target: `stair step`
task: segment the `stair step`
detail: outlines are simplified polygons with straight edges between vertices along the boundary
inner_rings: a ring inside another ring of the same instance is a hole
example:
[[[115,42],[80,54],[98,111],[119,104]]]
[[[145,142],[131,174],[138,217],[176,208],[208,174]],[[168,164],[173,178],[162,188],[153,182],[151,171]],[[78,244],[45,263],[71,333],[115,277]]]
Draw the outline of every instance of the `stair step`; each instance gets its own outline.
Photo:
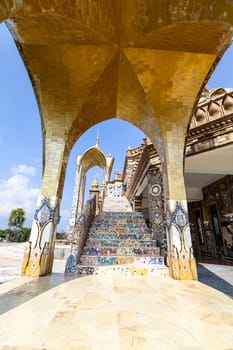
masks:
[[[109,196],[111,197],[105,197],[105,199],[103,203],[103,212],[112,212],[114,209],[114,212],[132,212],[132,208],[129,202],[125,196],[117,197]]]
[[[150,241],[152,237],[151,238],[151,234],[148,233],[144,234],[133,233],[127,234],[108,233],[94,233],[94,232],[88,234],[88,238],[98,239],[113,240],[128,240],[126,239],[135,240],[139,240]]]
[[[127,211],[121,211],[128,199],[122,197],[118,198],[113,197],[109,198],[104,199],[104,208],[102,213],[95,217],[90,227],[88,234],[78,265],[74,265],[74,273],[83,274],[88,274],[103,275],[112,274],[132,276],[137,275],[153,275],[168,276],[168,269],[164,263],[164,259],[160,254],[160,248],[156,246],[156,241],[152,239],[151,231],[148,227],[142,214],[137,212]]]
[[[138,255],[142,256],[143,255],[160,255],[160,249],[157,247],[144,248],[126,247],[111,247],[113,248],[105,247],[96,248],[92,247],[87,247],[85,246],[83,250],[83,255],[111,255],[124,256],[122,255],[131,256]]]
[[[113,226],[105,227],[103,226],[99,227],[98,226],[90,228],[89,232],[90,234],[94,233],[105,234],[103,233],[116,234],[151,234],[150,230],[149,229],[145,227],[145,228],[140,227],[136,228],[129,227],[121,228],[117,228]]]
[[[112,248],[117,247],[126,247],[143,248],[156,247],[156,241],[154,240],[133,240],[127,239],[117,240],[101,239],[96,239],[88,238],[86,241],[85,246],[87,247],[91,247],[95,248],[100,247],[108,247]]]
[[[121,228],[128,227],[126,226],[135,227],[146,227],[148,226],[144,223],[146,222],[142,222],[134,220],[128,220],[129,221],[128,223],[126,218],[126,220],[120,220],[122,221],[110,219],[108,220],[103,220],[93,221],[91,225],[91,227],[100,226],[104,226],[106,225],[107,227],[111,226],[115,226]]]
[[[113,255],[109,256],[85,255],[81,255],[79,265],[110,265],[127,264],[148,265],[164,265],[164,258],[161,256],[115,256]]]
[[[140,219],[144,219],[144,218],[141,212],[116,212],[112,211],[110,212],[103,212],[98,215],[98,218],[110,218],[108,217],[115,218],[113,217],[120,218],[125,218]]]
[[[125,265],[95,266],[87,265],[89,266],[82,266],[78,265],[77,270],[79,275],[106,275],[129,276],[154,276],[165,277],[169,276],[168,268],[167,267],[163,265],[143,266]]]
[[[98,229],[91,229],[89,232],[90,235],[96,233],[101,235],[102,234],[106,234],[106,233],[110,235],[112,234],[121,235],[119,234],[132,235],[139,235],[137,234],[144,235],[151,235],[151,233],[149,229],[137,230],[127,229],[123,230],[121,229],[117,230],[113,229],[108,229],[100,228],[102,229],[96,228]]]
[[[140,233],[142,233],[146,232],[151,233],[151,231],[146,224],[135,225],[129,224],[118,224],[120,225],[109,223],[101,223],[99,224],[93,224],[91,225],[89,230],[90,232],[103,231],[107,231],[119,233],[129,232],[140,231]]]
[[[94,222],[98,222],[113,221],[117,221],[120,223],[143,223],[145,222],[143,217],[139,216],[134,217],[132,216],[122,216],[113,214],[111,215],[104,215],[106,216],[100,215],[102,216],[98,215],[94,220]]]

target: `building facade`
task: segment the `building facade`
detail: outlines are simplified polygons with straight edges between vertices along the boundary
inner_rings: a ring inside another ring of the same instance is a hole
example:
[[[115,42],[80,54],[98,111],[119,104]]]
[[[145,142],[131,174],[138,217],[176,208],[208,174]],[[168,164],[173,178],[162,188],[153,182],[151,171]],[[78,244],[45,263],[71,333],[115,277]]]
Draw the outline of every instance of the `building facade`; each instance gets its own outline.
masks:
[[[189,180],[187,180],[187,190],[188,208],[190,221],[192,242],[195,258],[213,258],[222,257],[233,258],[233,209],[233,173],[221,174],[221,169],[217,169],[217,174],[194,174],[198,176],[209,177],[208,185],[202,187],[201,180],[198,189],[193,187]],[[167,242],[166,229],[166,221],[162,169],[158,153],[149,139],[145,138],[144,143],[133,149],[127,149],[123,174],[123,181],[127,196],[134,210],[142,212],[148,223],[160,247],[164,247]],[[233,89],[224,89],[204,90],[194,111],[186,143],[186,159],[190,159],[203,152],[213,152],[220,148],[223,153],[228,152],[233,142]],[[218,163],[216,158],[215,167],[218,168]],[[218,176],[216,181],[210,180]]]
[[[6,21],[26,66],[34,89],[40,112],[43,142],[43,176],[34,216],[30,239],[31,244],[26,252],[23,265],[23,275],[44,275],[50,273],[53,261],[56,230],[60,215],[60,208],[68,160],[73,146],[83,133],[97,123],[114,118],[120,118],[141,129],[150,139],[159,154],[161,165],[168,237],[168,252],[172,276],[181,279],[193,279],[192,266],[196,265],[192,252],[184,177],[184,147],[191,115],[199,96],[215,67],[232,41],[233,25],[233,6],[228,0],[210,2],[189,0],[155,1],[144,0],[118,1],[38,1],[14,0],[10,1],[0,0],[0,21]]]

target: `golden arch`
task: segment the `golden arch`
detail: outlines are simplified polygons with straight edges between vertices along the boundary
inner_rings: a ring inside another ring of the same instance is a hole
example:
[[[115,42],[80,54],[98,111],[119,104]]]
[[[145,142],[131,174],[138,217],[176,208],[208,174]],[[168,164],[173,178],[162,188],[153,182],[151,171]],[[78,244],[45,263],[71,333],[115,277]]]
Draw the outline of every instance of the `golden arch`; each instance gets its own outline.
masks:
[[[89,169],[95,166],[98,166],[104,169],[107,165],[107,160],[105,155],[104,154],[98,147],[94,146],[93,146],[83,153],[83,155],[77,159],[77,165],[82,167],[83,169],[83,171],[87,172]]]
[[[76,166],[76,170],[75,183],[72,201],[72,206],[71,210],[70,223],[68,230],[70,232],[72,232],[74,226],[77,218],[81,213],[83,206],[84,197],[86,181],[86,174],[89,169],[95,166],[100,166],[103,170],[103,180],[105,184],[108,180],[109,181],[114,161],[114,158],[110,156],[106,156],[99,147],[99,141],[98,136],[96,140],[96,145],[91,147],[85,151],[82,155],[77,157]]]
[[[87,129],[99,122],[113,117],[120,116],[145,132],[156,146],[164,169],[165,199],[171,220],[175,220],[174,202],[179,208],[186,199],[183,172],[183,157],[187,128],[195,102],[217,62],[231,42],[233,30],[233,6],[226,0],[212,2],[187,0],[159,1],[140,0],[122,1],[88,1],[73,2],[64,0],[62,4],[55,0],[38,2],[13,0],[9,2],[0,0],[0,21],[7,20],[31,77],[40,108],[43,127],[44,147],[44,169],[42,185],[37,205],[37,210],[43,211],[45,198],[49,199],[49,210],[56,213],[61,200],[68,157],[75,142]],[[31,266],[36,266],[36,274],[46,274],[51,271],[53,255],[53,245],[57,222],[55,216],[45,232],[42,226],[34,235],[36,240],[45,234],[48,239],[48,264],[40,268],[41,252],[30,252],[26,274],[35,274]],[[176,278],[191,278],[190,269],[181,274],[179,258],[185,254],[175,257],[173,247],[169,251],[171,275],[175,271]],[[170,237],[173,232],[168,228]]]

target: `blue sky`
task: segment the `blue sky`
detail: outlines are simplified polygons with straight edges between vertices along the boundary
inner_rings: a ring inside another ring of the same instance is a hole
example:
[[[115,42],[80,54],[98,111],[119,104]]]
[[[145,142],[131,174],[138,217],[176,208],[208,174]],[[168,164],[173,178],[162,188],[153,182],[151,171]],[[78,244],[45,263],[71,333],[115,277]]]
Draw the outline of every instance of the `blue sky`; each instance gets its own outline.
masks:
[[[0,117],[1,124],[0,131],[0,229],[6,228],[11,210],[20,207],[26,211],[26,219],[25,226],[30,227],[31,225],[42,177],[42,143],[39,113],[33,90],[23,63],[10,34],[3,22],[0,26]],[[87,131],[76,143],[71,153],[68,165],[61,208],[61,220],[58,229],[65,230],[68,224],[71,205],[75,174],[75,160],[77,155],[81,154],[88,148],[95,144],[97,132],[100,136],[100,147],[104,153],[110,153],[115,159],[112,175],[117,171],[122,172],[125,154],[128,146],[135,147],[141,143],[144,136],[143,132],[126,122],[116,119],[112,119],[106,122],[98,124]],[[233,88],[233,45],[227,51],[217,67],[208,84],[208,88],[217,87]],[[96,175],[99,182],[101,182],[103,171],[96,166],[87,173],[87,190]]]

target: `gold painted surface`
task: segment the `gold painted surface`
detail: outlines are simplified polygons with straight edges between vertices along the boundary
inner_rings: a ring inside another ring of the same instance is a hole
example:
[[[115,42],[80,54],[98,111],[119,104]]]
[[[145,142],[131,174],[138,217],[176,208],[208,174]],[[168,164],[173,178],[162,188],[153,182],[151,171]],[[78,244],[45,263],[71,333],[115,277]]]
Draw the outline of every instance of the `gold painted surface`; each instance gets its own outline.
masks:
[[[196,98],[197,92],[201,87],[201,85],[207,74],[210,66],[214,63],[215,56],[205,54],[181,52],[180,51],[174,52],[162,50],[154,50],[134,48],[128,48],[123,50],[131,63],[135,72],[149,99],[155,113],[156,123],[159,127],[164,145],[166,157],[165,172],[166,170],[169,191],[168,197],[180,199],[185,198],[185,193],[183,177],[183,157],[185,140],[190,114]]]
[[[20,2],[12,0],[7,6],[5,1],[0,1],[0,9],[3,17],[10,17],[8,23],[12,30],[28,69],[38,98],[44,130],[45,146],[44,175],[42,189],[42,194],[61,195],[64,181],[66,164],[71,148],[81,134],[96,123],[116,116],[128,121],[142,129],[152,140],[166,164],[165,169],[168,177],[169,197],[181,199],[185,197],[182,175],[183,169],[183,148],[188,123],[194,103],[201,86],[216,58],[229,43],[232,34],[233,10],[226,0],[210,6],[204,1],[151,1],[147,0],[118,1],[104,0],[71,2],[67,1],[25,1]]]
[[[0,0],[0,20],[7,20],[28,70],[37,98],[41,115],[44,143],[44,168],[41,195],[45,197],[55,196],[61,198],[69,154],[75,142],[87,129],[99,122],[116,117],[124,119],[143,130],[156,146],[164,169],[165,199],[181,200],[186,198],[183,175],[183,151],[188,125],[196,99],[213,68],[231,42],[233,31],[233,6],[226,0],[211,2],[204,0],[89,0],[72,1],[68,0],[8,0]],[[89,162],[86,167],[91,167],[94,163]]]
[[[94,146],[94,147],[89,148],[80,158],[79,163],[83,168],[84,173],[86,173],[90,168],[94,166],[98,166],[104,169],[106,166],[106,160],[105,156],[101,150],[97,147]]]
[[[167,259],[169,270],[169,272],[170,276],[177,280],[197,280],[198,278],[197,274],[196,259],[194,258],[178,259],[177,259],[173,257],[168,257]],[[185,265],[186,269],[183,269]]]

